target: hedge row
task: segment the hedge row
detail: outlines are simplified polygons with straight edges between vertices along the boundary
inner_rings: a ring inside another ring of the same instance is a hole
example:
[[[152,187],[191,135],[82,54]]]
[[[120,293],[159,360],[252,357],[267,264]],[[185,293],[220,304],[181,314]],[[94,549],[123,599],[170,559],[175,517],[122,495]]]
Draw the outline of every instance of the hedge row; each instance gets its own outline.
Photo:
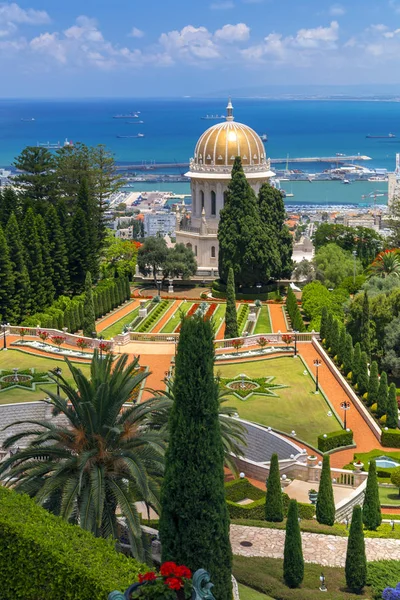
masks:
[[[139,332],[146,332],[151,329],[151,328],[155,323],[161,315],[162,313],[169,304],[168,300],[164,300],[155,306],[142,323],[137,330]]]
[[[321,434],[318,438],[318,449],[322,452],[327,452],[336,448],[344,446],[350,446],[353,442],[353,431],[340,430],[325,434]]]
[[[251,520],[265,520],[265,494],[264,497],[246,505],[241,505],[231,501],[227,500],[228,511],[231,519],[234,520],[238,519]],[[315,514],[315,506],[313,505],[299,502],[298,505],[299,517],[303,519],[309,520],[313,518]],[[289,502],[289,498],[287,494],[283,494],[284,506],[284,516],[287,516]]]
[[[286,308],[291,321],[291,325],[293,330],[301,332],[305,332],[306,328],[298,306],[296,297],[293,291],[289,285],[286,301]]]
[[[240,335],[242,335],[244,327],[245,327],[248,317],[249,313],[249,307],[247,304],[244,304],[240,305],[239,310],[237,316],[237,323],[239,334]]]
[[[389,429],[387,430],[382,430],[381,437],[381,445],[387,447],[400,448],[400,429]]]
[[[247,295],[253,297],[257,296],[257,297],[261,294],[266,294],[274,291],[278,288],[275,283],[270,283],[272,284],[263,285],[259,288],[249,287],[244,287],[240,288],[240,294]],[[222,292],[226,292],[226,284],[225,284],[219,280],[215,280],[212,287],[214,291]]]
[[[115,542],[94,537],[92,534],[49,513],[28,497],[0,486],[0,598],[6,599],[19,598],[26,600],[36,600],[46,598],[61,598],[65,600],[104,600],[112,590],[124,590],[138,578],[138,573],[147,571],[148,567],[115,551]]]
[[[84,293],[71,298],[67,296],[61,296],[44,312],[34,314],[24,319],[21,325],[27,327],[35,327],[38,325],[43,328],[52,328],[60,330],[66,327],[69,333],[74,333],[82,328],[84,311],[84,306],[85,298]],[[93,300],[95,313],[95,317],[99,318],[116,308],[130,298],[130,287],[128,278],[102,279],[93,290]]]
[[[226,499],[230,501],[235,503],[246,498],[257,500],[261,499],[265,497],[265,491],[258,488],[251,484],[247,478],[241,479],[236,479],[225,484],[225,493]]]

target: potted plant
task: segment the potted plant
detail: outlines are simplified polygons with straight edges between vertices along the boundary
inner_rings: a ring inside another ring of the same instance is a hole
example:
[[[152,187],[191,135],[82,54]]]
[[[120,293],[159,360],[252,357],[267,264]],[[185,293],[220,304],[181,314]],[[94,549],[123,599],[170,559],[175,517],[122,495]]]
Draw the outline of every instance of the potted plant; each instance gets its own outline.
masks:
[[[49,336],[48,332],[43,330],[39,330],[37,333],[37,334],[42,341],[44,343],[48,337]]]
[[[262,350],[268,343],[268,342],[267,338],[263,337],[260,337],[257,341],[257,343],[260,347]]]
[[[60,351],[60,348],[63,343],[64,343],[66,338],[62,336],[56,335],[51,338],[52,342],[57,346],[58,346],[58,350]]]
[[[354,462],[353,464],[355,468],[356,472],[361,472],[364,466],[364,463],[358,460],[359,461]]]
[[[318,495],[318,491],[314,489],[310,489],[308,492],[309,499],[311,503],[311,504],[315,505],[317,501]]]
[[[84,338],[78,338],[76,342],[77,347],[79,347],[80,348],[82,353],[85,351],[83,350],[89,346],[89,342]]]
[[[310,466],[315,466],[317,462],[317,456],[315,455],[308,455],[307,459]]]
[[[25,335],[26,335],[28,330],[25,328],[20,328],[19,332],[21,339],[23,339]]]
[[[173,562],[166,562],[161,565],[159,575],[152,571],[143,574],[139,574],[139,582],[131,586],[124,595],[132,600],[138,599],[147,600],[190,600],[192,593],[192,573],[186,566],[177,564]]]
[[[232,346],[236,349],[236,353],[238,353],[239,349],[243,346],[244,342],[243,339],[235,339],[234,341],[233,339]]]
[[[286,344],[288,347],[291,344],[292,340],[292,336],[287,334],[283,334],[281,340],[282,338],[282,342]]]

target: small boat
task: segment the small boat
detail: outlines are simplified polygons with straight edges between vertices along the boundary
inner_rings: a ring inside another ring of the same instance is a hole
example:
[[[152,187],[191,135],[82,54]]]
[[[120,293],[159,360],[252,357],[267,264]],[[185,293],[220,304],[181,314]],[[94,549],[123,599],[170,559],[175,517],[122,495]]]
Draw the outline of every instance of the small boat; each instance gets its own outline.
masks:
[[[30,122],[35,121],[35,118],[31,117],[33,118],[21,118],[21,121],[26,122]]]
[[[343,157],[346,155],[343,153],[336,153],[336,156],[339,157]]]
[[[389,139],[396,138],[396,135],[392,133],[387,134],[389,135],[373,135],[369,134],[365,137],[367,138],[372,139]]]
[[[124,123],[129,124],[135,124],[135,125],[139,124],[143,124],[145,122],[141,120],[138,121],[127,121]]]
[[[118,135],[115,137],[120,138],[140,138],[145,137],[144,134],[138,133],[140,134],[134,135]]]
[[[347,179],[343,179],[342,183],[345,184],[350,184],[351,182]]]

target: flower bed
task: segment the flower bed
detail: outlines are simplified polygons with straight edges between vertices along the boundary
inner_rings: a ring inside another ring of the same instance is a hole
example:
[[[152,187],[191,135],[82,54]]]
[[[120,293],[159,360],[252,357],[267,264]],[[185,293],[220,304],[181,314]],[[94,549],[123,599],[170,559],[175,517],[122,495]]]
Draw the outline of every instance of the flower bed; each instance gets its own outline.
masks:
[[[186,314],[187,317],[189,317],[193,315],[199,307],[200,305],[200,303],[194,303]],[[179,323],[178,327],[176,328],[175,333],[179,333],[181,328],[181,324]]]
[[[92,353],[82,352],[70,349],[65,349],[57,348],[50,344],[33,341],[18,340],[14,342],[13,341],[12,346],[22,346],[29,347],[53,354],[73,357],[80,358],[92,359],[93,355]]]

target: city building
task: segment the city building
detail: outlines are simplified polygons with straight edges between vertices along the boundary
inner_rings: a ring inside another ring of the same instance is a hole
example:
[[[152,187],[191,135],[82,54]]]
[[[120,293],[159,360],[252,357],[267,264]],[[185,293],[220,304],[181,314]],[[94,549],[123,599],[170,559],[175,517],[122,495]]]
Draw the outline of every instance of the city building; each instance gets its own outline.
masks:
[[[164,236],[168,234],[174,236],[176,227],[176,214],[173,212],[153,211],[144,213],[144,229],[145,237],[153,236],[160,234]]]
[[[198,263],[198,274],[216,276],[218,268],[218,244],[217,235],[220,212],[224,205],[227,190],[231,177],[231,170],[236,156],[240,156],[245,174],[251,186],[257,195],[261,186],[274,175],[270,168],[270,162],[267,158],[264,145],[258,134],[248,126],[234,121],[232,102],[228,101],[226,121],[217,123],[205,131],[200,137],[195,147],[194,156],[190,161],[190,170],[186,175],[190,178],[191,186],[192,210],[191,219],[182,219],[176,233],[176,241],[193,249]]]

